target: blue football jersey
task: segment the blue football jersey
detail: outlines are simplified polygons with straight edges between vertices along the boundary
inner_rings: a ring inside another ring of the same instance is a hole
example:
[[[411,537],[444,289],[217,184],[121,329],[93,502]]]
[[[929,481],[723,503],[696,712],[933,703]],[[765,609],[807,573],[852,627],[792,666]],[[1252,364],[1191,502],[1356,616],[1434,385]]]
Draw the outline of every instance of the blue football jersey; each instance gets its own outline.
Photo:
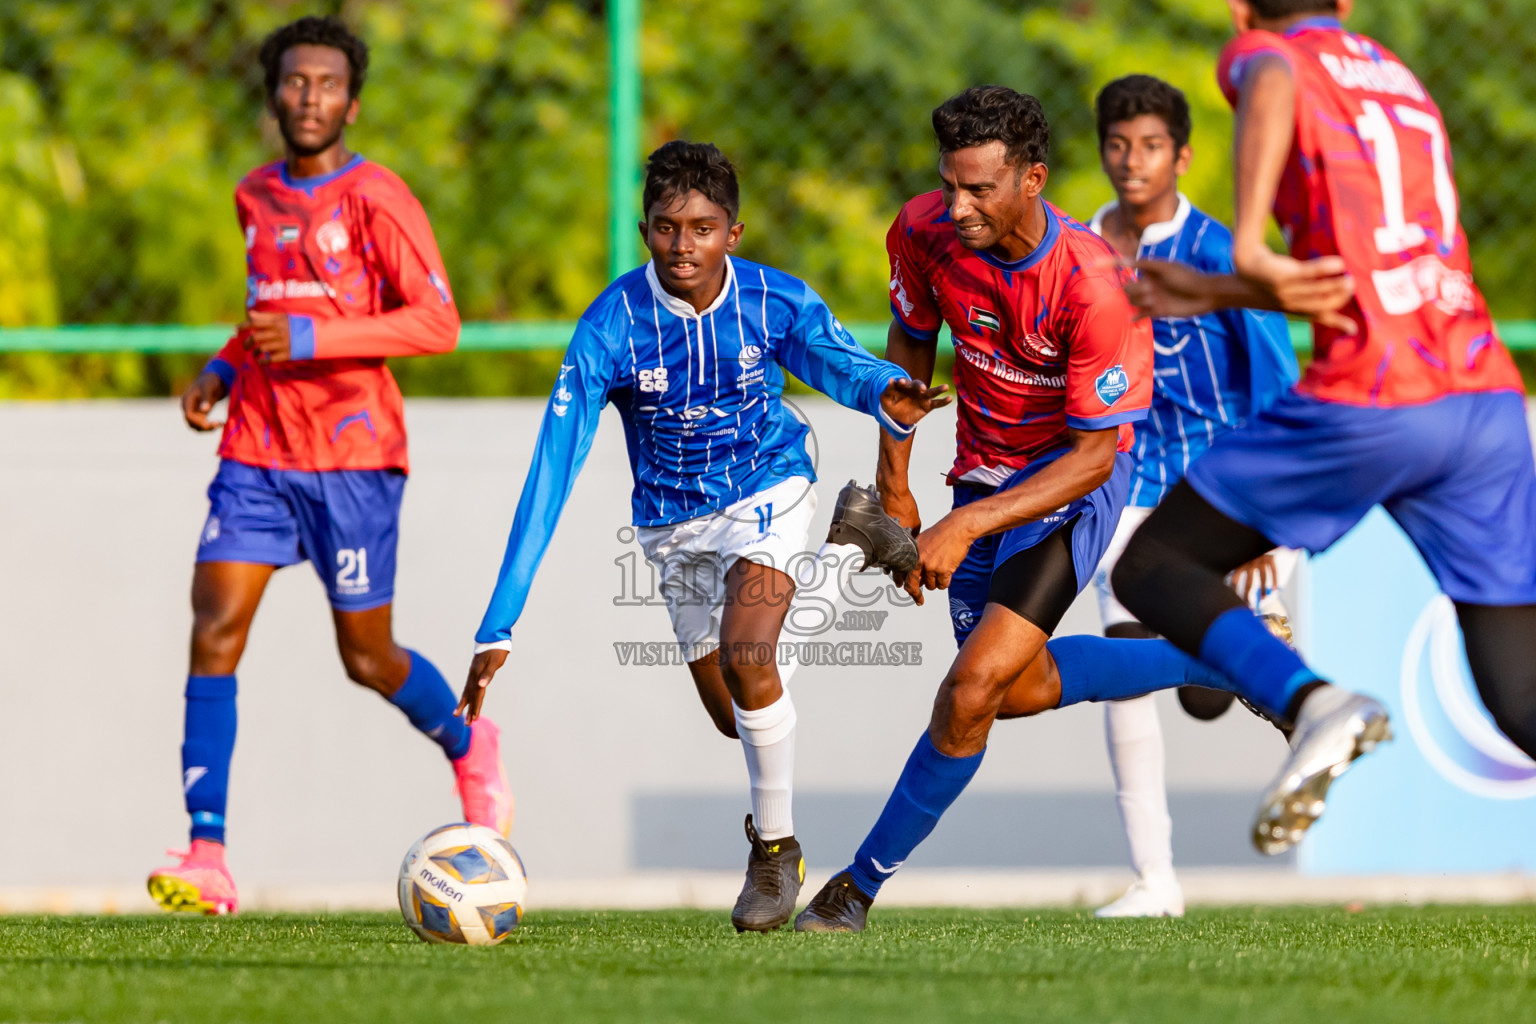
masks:
[[[810,287],[790,274],[728,256],[725,285],[716,301],[702,313],[662,289],[650,262],[613,282],[580,318],[545,413],[493,596],[476,637],[478,645],[508,640],[563,507],[589,451],[603,406],[611,402],[622,417],[634,479],[632,507],[635,526],[669,525],[707,515],[791,477],[816,478],[805,444],[808,428],[782,401],[786,370],[839,403],[874,416],[895,436],[906,437],[912,429],[888,418],[879,401],[891,381],[908,377],[900,367],[871,355],[858,344]]]
[[[1154,319],[1154,395],[1148,418],[1138,426],[1134,453],[1138,462],[1127,504],[1153,508],[1184,475],[1192,462],[1222,435],[1242,424],[1250,414],[1267,406],[1294,384],[1300,373],[1283,314],[1245,309],[1229,309],[1193,318]],[[1181,262],[1207,273],[1233,273],[1231,232],[1181,197],[1173,220],[1148,227],[1141,240],[1137,258]],[[1091,225],[1098,232],[1105,215],[1116,207],[1112,202],[1096,212]]]

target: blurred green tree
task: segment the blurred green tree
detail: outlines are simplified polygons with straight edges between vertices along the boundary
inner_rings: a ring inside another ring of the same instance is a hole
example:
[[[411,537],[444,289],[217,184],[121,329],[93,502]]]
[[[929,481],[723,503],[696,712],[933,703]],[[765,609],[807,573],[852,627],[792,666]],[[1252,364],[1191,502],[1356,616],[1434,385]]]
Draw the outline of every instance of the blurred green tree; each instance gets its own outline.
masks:
[[[602,0],[349,0],[321,5],[194,0],[12,0],[0,5],[0,284],[0,326],[114,322],[231,322],[241,315],[244,269],[229,194],[244,172],[281,152],[264,104],[256,52],[266,31],[303,12],[340,11],[370,41],[374,60],[352,146],[401,173],[429,210],[465,319],[574,317],[606,282],[606,41]],[[1186,191],[1219,217],[1230,213],[1230,115],[1213,82],[1215,55],[1231,32],[1221,0],[771,0],[669,0],[646,5],[642,44],[647,148],[677,136],[717,142],[741,166],[747,231],[741,252],[805,276],[846,320],[886,316],[883,234],[903,200],[937,185],[928,113],[942,99],[967,85],[997,81],[1040,95],[1054,128],[1050,199],[1082,218],[1111,196],[1098,171],[1091,101],[1105,81],[1136,70],[1161,75],[1184,89],[1194,105],[1197,158]],[[1456,148],[1464,214],[1481,281],[1498,316],[1536,318],[1536,297],[1525,280],[1536,253],[1536,193],[1525,187],[1525,170],[1536,161],[1536,37],[1520,30],[1536,12],[1536,0],[1361,2],[1355,26],[1380,38],[1416,69],[1443,106]],[[155,392],[177,387],[196,364],[188,359],[7,357],[0,361],[0,394]],[[438,368],[403,360],[397,368],[408,390],[542,389],[544,360],[468,354]]]

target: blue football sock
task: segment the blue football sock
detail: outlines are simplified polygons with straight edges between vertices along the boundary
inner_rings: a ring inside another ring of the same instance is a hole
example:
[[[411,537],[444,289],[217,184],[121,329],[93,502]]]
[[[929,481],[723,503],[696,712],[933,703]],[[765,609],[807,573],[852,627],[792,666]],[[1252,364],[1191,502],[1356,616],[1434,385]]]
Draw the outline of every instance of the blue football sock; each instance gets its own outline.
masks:
[[[1309,683],[1320,681],[1318,676],[1309,669],[1296,652],[1271,633],[1261,620],[1245,607],[1238,607],[1223,613],[1212,622],[1201,641],[1200,659],[1218,669],[1236,684],[1233,689],[1255,706],[1275,717],[1284,719],[1297,692]]]
[[[470,743],[470,729],[461,718],[454,715],[458,700],[448,683],[431,662],[415,651],[407,650],[411,660],[410,673],[400,689],[388,700],[402,711],[416,728],[440,745],[450,760],[456,760],[467,754]]]
[[[1188,684],[1233,691],[1233,684],[1220,674],[1163,639],[1125,639],[1090,636],[1068,636],[1048,640],[1047,647],[1057,665],[1061,682],[1061,695],[1058,707],[1066,707],[1080,702],[1117,700]]]
[[[858,850],[853,863],[848,869],[859,889],[872,898],[877,895],[884,881],[891,877],[918,844],[929,835],[944,812],[961,793],[979,768],[984,752],[967,757],[950,757],[940,752],[925,733],[919,740],[878,820]]]
[[[237,685],[235,675],[208,676],[188,675],[185,693],[184,741],[181,749],[185,806],[191,818],[191,838],[223,843],[225,839],[225,817],[229,771],[236,733],[237,719],[236,701]]]

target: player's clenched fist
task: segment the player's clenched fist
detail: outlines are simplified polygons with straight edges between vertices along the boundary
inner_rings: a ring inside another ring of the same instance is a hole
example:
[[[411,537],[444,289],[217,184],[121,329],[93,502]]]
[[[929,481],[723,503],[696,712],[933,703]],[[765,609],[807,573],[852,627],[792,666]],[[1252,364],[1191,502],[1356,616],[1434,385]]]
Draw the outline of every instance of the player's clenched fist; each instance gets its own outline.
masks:
[[[917,536],[920,563],[918,569],[908,576],[907,589],[921,604],[921,596],[915,584],[931,590],[948,589],[955,572],[964,561],[976,537],[965,529],[963,525],[952,516],[947,516]]]
[[[471,664],[461,698],[455,713],[462,716],[466,724],[474,722],[480,715],[485,693],[492,679],[506,661],[509,652],[501,649],[492,649],[477,654]]]
[[[222,421],[211,421],[208,416],[214,406],[227,395],[227,388],[221,377],[211,372],[204,372],[199,375],[183,394],[181,402],[184,417],[190,428],[199,431],[208,431],[222,427]]]
[[[252,310],[247,313],[247,319],[237,328],[245,335],[247,347],[267,362],[282,362],[291,359],[291,340],[288,313],[282,312],[260,311]]]

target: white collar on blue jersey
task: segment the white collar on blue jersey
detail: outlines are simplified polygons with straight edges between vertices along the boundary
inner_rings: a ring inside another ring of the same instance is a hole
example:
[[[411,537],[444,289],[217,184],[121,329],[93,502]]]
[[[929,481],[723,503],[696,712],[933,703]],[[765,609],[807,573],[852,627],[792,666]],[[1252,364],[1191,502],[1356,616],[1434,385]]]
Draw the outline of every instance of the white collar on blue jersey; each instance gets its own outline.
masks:
[[[1184,226],[1192,210],[1192,205],[1186,196],[1180,191],[1176,212],[1171,220],[1149,225],[1142,234],[1139,245],[1144,248],[1155,245],[1174,237]],[[1090,223],[1090,228],[1096,233],[1102,235],[1102,224],[1105,217],[1112,211],[1118,208],[1118,201],[1111,201],[1100,208],[1094,215]]]
[[[645,278],[658,303],[677,316],[690,320],[697,320],[716,311],[725,303],[735,286],[735,277],[733,261],[728,255],[726,259],[726,270],[722,288],[715,300],[702,312],[696,311],[690,303],[668,293],[659,281],[654,268],[654,261],[647,261],[645,268]]]

